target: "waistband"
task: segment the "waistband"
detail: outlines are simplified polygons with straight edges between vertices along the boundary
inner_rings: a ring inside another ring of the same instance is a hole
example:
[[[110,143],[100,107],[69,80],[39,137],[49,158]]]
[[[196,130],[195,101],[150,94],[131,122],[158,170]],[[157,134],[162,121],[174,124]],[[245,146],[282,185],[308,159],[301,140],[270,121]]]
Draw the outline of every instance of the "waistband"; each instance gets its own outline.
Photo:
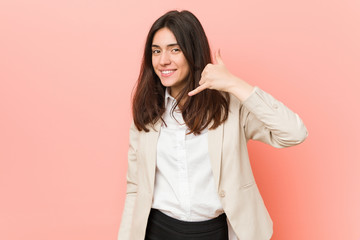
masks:
[[[156,209],[151,209],[149,217],[149,221],[153,221],[158,222],[165,226],[174,230],[180,233],[186,233],[190,234],[199,233],[205,233],[221,229],[227,227],[226,214],[224,213],[213,219],[202,221],[191,222],[179,220],[171,217],[167,215]]]

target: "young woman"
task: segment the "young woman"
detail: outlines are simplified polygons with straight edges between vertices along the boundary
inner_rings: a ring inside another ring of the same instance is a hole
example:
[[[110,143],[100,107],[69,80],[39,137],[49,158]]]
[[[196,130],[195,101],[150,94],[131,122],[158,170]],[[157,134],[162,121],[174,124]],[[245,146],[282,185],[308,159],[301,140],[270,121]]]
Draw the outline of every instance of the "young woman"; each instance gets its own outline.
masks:
[[[307,136],[307,130],[298,115],[267,93],[230,73],[223,62],[219,50],[215,54],[215,63],[211,64],[211,53],[206,35],[198,19],[188,11],[171,11],[157,19],[150,29],[147,37],[142,65],[133,100],[133,122],[130,128],[130,143],[128,155],[127,192],[118,238],[120,240],[183,240],[188,239],[209,240],[269,240],[272,235],[272,222],[261,197],[252,173],[246,146],[248,139],[258,140],[278,148],[296,145],[304,141]]]

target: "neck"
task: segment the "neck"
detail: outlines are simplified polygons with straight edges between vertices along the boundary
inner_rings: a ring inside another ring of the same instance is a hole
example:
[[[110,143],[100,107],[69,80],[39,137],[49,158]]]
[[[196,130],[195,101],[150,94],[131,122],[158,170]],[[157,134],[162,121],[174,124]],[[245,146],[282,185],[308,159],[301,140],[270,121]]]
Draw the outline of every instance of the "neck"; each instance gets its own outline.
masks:
[[[169,91],[170,95],[174,98],[177,99],[178,94],[179,96],[180,91],[175,91],[174,89],[170,88]],[[183,97],[179,103],[178,101],[178,106],[181,110],[182,108],[182,107],[185,103],[188,97],[187,95]]]

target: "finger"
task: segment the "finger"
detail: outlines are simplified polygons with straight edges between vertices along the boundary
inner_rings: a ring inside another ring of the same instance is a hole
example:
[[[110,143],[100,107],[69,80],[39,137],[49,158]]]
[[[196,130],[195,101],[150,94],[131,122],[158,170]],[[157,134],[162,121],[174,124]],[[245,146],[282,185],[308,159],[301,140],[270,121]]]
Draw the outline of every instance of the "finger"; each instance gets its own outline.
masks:
[[[207,88],[206,84],[202,85],[193,90],[188,93],[188,96],[192,96],[195,95],[204,90]]]
[[[215,59],[217,64],[224,64],[224,63],[221,57],[220,50],[219,48],[215,53]]]
[[[205,79],[204,81],[205,78],[202,76],[199,82],[199,85],[203,85],[201,84],[205,83]]]

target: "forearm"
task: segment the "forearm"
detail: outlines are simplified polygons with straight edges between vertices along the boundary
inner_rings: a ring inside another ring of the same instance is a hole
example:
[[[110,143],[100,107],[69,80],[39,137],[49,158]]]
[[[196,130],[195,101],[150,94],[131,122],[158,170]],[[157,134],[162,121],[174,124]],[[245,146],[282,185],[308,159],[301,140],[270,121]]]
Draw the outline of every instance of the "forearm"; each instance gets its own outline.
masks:
[[[134,194],[127,194],[124,207],[121,221],[120,226],[118,233],[118,240],[129,240],[131,239],[130,235],[131,235],[132,222],[133,214],[136,198],[136,193],[132,193]]]

